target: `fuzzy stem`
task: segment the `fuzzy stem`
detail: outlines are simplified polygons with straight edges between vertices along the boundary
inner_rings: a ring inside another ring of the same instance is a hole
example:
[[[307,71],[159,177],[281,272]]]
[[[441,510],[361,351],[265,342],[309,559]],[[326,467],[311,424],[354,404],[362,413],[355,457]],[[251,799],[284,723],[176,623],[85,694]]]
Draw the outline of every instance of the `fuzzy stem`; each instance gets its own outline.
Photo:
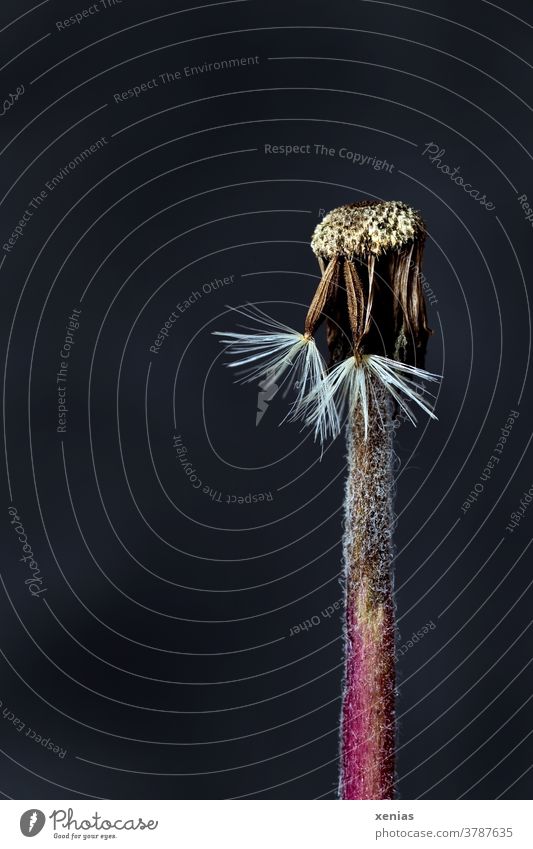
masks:
[[[392,501],[393,478],[392,467],[392,410],[388,393],[373,376],[368,384],[368,432],[366,441],[362,414],[358,405],[348,432],[348,477],[346,486],[344,548],[345,608],[345,674],[341,724],[341,765],[339,795],[341,799],[392,799],[394,794],[395,748],[395,627],[391,568],[393,518]]]

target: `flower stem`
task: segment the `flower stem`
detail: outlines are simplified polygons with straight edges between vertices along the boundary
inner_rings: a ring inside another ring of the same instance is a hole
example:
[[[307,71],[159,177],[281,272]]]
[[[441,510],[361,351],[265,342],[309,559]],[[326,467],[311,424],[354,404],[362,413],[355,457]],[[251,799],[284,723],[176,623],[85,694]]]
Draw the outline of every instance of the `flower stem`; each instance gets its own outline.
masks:
[[[391,573],[393,516],[392,494],[393,484],[392,459],[392,410],[387,391],[374,376],[368,381],[368,428],[366,440],[364,423],[359,404],[348,432],[348,477],[346,486],[344,546],[345,604],[345,675],[341,725],[341,765],[339,795],[341,799],[392,799],[394,794],[395,748],[395,615]]]

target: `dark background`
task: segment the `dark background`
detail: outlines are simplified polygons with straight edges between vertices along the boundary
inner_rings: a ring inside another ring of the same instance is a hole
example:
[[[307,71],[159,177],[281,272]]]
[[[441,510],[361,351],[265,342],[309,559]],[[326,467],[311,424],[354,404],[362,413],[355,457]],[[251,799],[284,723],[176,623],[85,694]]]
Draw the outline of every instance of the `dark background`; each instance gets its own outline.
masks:
[[[103,135],[108,143],[71,172],[38,208],[0,267],[5,394],[4,509],[0,599],[0,792],[12,798],[333,798],[336,790],[342,618],[322,613],[338,600],[345,451],[342,436],[321,453],[308,434],[282,421],[290,401],[277,393],[256,428],[258,386],[236,386],[212,330],[233,330],[238,322],[230,307],[254,301],[291,326],[301,327],[319,272],[308,242],[322,210],[364,198],[402,199],[423,212],[429,231],[424,270],[431,293],[429,367],[444,374],[437,405],[438,422],[398,428],[397,555],[395,565],[399,632],[399,798],[526,798],[531,795],[531,508],[512,531],[505,529],[533,482],[529,391],[531,227],[517,197],[533,194],[531,88],[533,19],[530,4],[418,0],[416,7],[384,2],[229,2],[204,5],[126,0],[59,31],[56,22],[91,5],[50,0],[37,4],[3,1],[1,13],[2,100],[23,84],[25,92],[1,118],[1,241],[4,245],[34,195],[82,150]],[[67,433],[57,434],[56,376],[68,317],[74,307],[83,310],[69,367]],[[114,94],[183,67],[250,55],[256,63],[184,78],[116,104]],[[387,160],[390,169],[354,164],[336,155],[266,155],[264,144],[316,144]],[[33,599],[8,510],[18,509],[47,591]],[[501,457],[467,512],[461,507],[481,478],[511,410],[519,412]],[[457,185],[423,153],[430,142],[445,150],[440,158],[496,206],[491,211]],[[155,356],[149,349],[168,315],[198,290]],[[194,488],[177,459],[172,440],[179,433],[197,478],[212,494]],[[25,734],[29,727],[67,752],[61,758]],[[272,500],[228,503],[228,497],[261,494]],[[232,275],[233,283],[217,288],[203,285]],[[290,637],[299,622],[319,622]]]

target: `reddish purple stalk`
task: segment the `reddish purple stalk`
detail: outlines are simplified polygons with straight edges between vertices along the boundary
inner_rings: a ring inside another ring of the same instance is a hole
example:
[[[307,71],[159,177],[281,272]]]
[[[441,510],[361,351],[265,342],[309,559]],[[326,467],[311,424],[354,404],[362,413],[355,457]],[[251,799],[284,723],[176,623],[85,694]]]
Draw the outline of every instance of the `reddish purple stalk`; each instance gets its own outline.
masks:
[[[341,799],[392,799],[394,795],[395,755],[395,632],[391,569],[393,516],[392,507],[392,420],[391,407],[386,391],[377,381],[373,381],[369,399],[369,418],[366,439],[362,411],[357,409],[348,439],[348,477],[346,489],[344,548],[345,582],[345,676],[341,724],[341,767],[339,793]]]

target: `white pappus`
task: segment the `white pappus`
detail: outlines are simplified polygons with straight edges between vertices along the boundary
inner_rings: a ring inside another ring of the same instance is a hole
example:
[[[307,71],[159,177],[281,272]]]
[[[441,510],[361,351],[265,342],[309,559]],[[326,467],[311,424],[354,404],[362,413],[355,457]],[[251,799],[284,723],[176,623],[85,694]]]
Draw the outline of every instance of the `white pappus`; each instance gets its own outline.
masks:
[[[436,419],[428,399],[434,398],[418,381],[438,382],[440,376],[417,367],[375,354],[350,356],[338,363],[327,373],[324,360],[311,334],[303,334],[272,318],[255,305],[233,309],[247,320],[255,322],[256,326],[243,325],[244,332],[214,332],[227,347],[227,353],[237,358],[227,366],[240,370],[238,381],[249,382],[266,379],[265,389],[279,381],[284,382],[291,373],[297,387],[297,394],[286,418],[300,421],[314,429],[315,438],[322,442],[339,435],[345,415],[353,417],[356,407],[360,404],[367,433],[369,395],[372,391],[372,376],[380,381],[412,423],[416,425],[416,418],[409,402],[414,403],[432,418]]]

